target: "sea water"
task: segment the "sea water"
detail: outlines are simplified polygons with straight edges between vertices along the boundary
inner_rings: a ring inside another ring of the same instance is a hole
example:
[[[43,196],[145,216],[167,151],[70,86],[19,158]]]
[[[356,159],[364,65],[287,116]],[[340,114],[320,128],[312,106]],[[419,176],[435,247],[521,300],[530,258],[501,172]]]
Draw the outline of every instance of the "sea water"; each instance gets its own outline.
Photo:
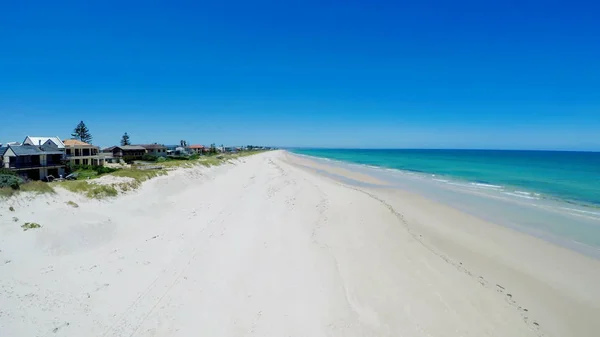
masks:
[[[490,221],[522,231],[595,257],[600,257],[600,153],[594,152],[510,151],[480,150],[382,150],[320,149],[293,149],[292,152],[326,161],[331,165],[336,165],[372,175],[387,183],[387,187],[399,188],[418,193]]]

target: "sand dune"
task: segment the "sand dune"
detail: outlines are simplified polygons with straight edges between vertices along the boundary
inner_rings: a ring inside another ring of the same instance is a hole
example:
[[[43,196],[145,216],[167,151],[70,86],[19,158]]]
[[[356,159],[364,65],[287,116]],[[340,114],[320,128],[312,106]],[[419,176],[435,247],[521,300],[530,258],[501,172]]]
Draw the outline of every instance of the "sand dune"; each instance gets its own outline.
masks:
[[[22,197],[1,202],[0,212],[0,336],[419,336],[592,336],[600,330],[600,294],[593,286],[600,283],[600,265],[597,261],[462,214],[444,206],[405,193],[346,185],[316,173],[323,165],[311,168],[311,162],[279,151],[244,158],[238,162],[214,168],[185,169],[148,181],[138,191],[107,201],[91,201],[63,191],[52,197]],[[23,231],[20,226],[24,221],[40,223],[42,228]]]

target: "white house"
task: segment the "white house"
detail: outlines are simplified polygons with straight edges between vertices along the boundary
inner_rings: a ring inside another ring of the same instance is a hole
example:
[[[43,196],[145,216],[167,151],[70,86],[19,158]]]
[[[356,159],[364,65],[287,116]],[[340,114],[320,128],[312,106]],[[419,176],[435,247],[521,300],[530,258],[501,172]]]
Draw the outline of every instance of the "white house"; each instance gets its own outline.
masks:
[[[24,145],[29,144],[29,145],[38,146],[52,146],[58,148],[59,150],[64,152],[65,148],[65,144],[63,143],[59,137],[37,137],[27,136],[23,142]]]

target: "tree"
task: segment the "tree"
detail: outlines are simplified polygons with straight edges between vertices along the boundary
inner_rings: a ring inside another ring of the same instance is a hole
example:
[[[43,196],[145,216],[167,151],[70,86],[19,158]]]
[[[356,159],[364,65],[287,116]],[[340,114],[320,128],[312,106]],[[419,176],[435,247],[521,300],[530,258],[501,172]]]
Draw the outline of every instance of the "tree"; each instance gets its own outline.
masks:
[[[89,130],[83,121],[80,121],[78,125],[75,128],[71,136],[75,139],[77,139],[83,142],[89,143],[91,144],[93,138],[89,131]]]
[[[209,154],[216,154],[217,152],[217,151],[216,147],[214,143],[212,143],[209,148]]]
[[[121,142],[121,146],[129,145],[131,144],[130,139],[130,138],[127,133],[126,131],[122,137]]]

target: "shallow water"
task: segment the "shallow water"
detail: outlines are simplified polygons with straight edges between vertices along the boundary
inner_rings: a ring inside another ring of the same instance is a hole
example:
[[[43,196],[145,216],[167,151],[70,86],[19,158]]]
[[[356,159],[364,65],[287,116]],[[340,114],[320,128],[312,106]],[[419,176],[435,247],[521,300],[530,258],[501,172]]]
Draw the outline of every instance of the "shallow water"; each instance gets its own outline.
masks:
[[[385,182],[387,188],[397,188],[416,193],[494,223],[515,229],[596,258],[600,258],[600,210],[588,202],[575,202],[554,196],[548,197],[537,191],[527,190],[522,187],[509,187],[488,180],[476,182],[458,179],[445,175],[394,169],[372,165],[357,164],[340,160],[311,157],[313,160],[370,175]],[[364,185],[348,179],[340,179],[347,183]],[[293,151],[297,153],[304,151]]]
[[[597,208],[600,214],[600,153],[594,152],[511,151],[477,150],[363,150],[341,149],[298,149],[292,151],[296,153],[365,165],[378,168],[387,168],[428,175],[443,182],[452,183],[464,183],[481,188],[501,189],[509,196],[517,198],[551,198]]]

